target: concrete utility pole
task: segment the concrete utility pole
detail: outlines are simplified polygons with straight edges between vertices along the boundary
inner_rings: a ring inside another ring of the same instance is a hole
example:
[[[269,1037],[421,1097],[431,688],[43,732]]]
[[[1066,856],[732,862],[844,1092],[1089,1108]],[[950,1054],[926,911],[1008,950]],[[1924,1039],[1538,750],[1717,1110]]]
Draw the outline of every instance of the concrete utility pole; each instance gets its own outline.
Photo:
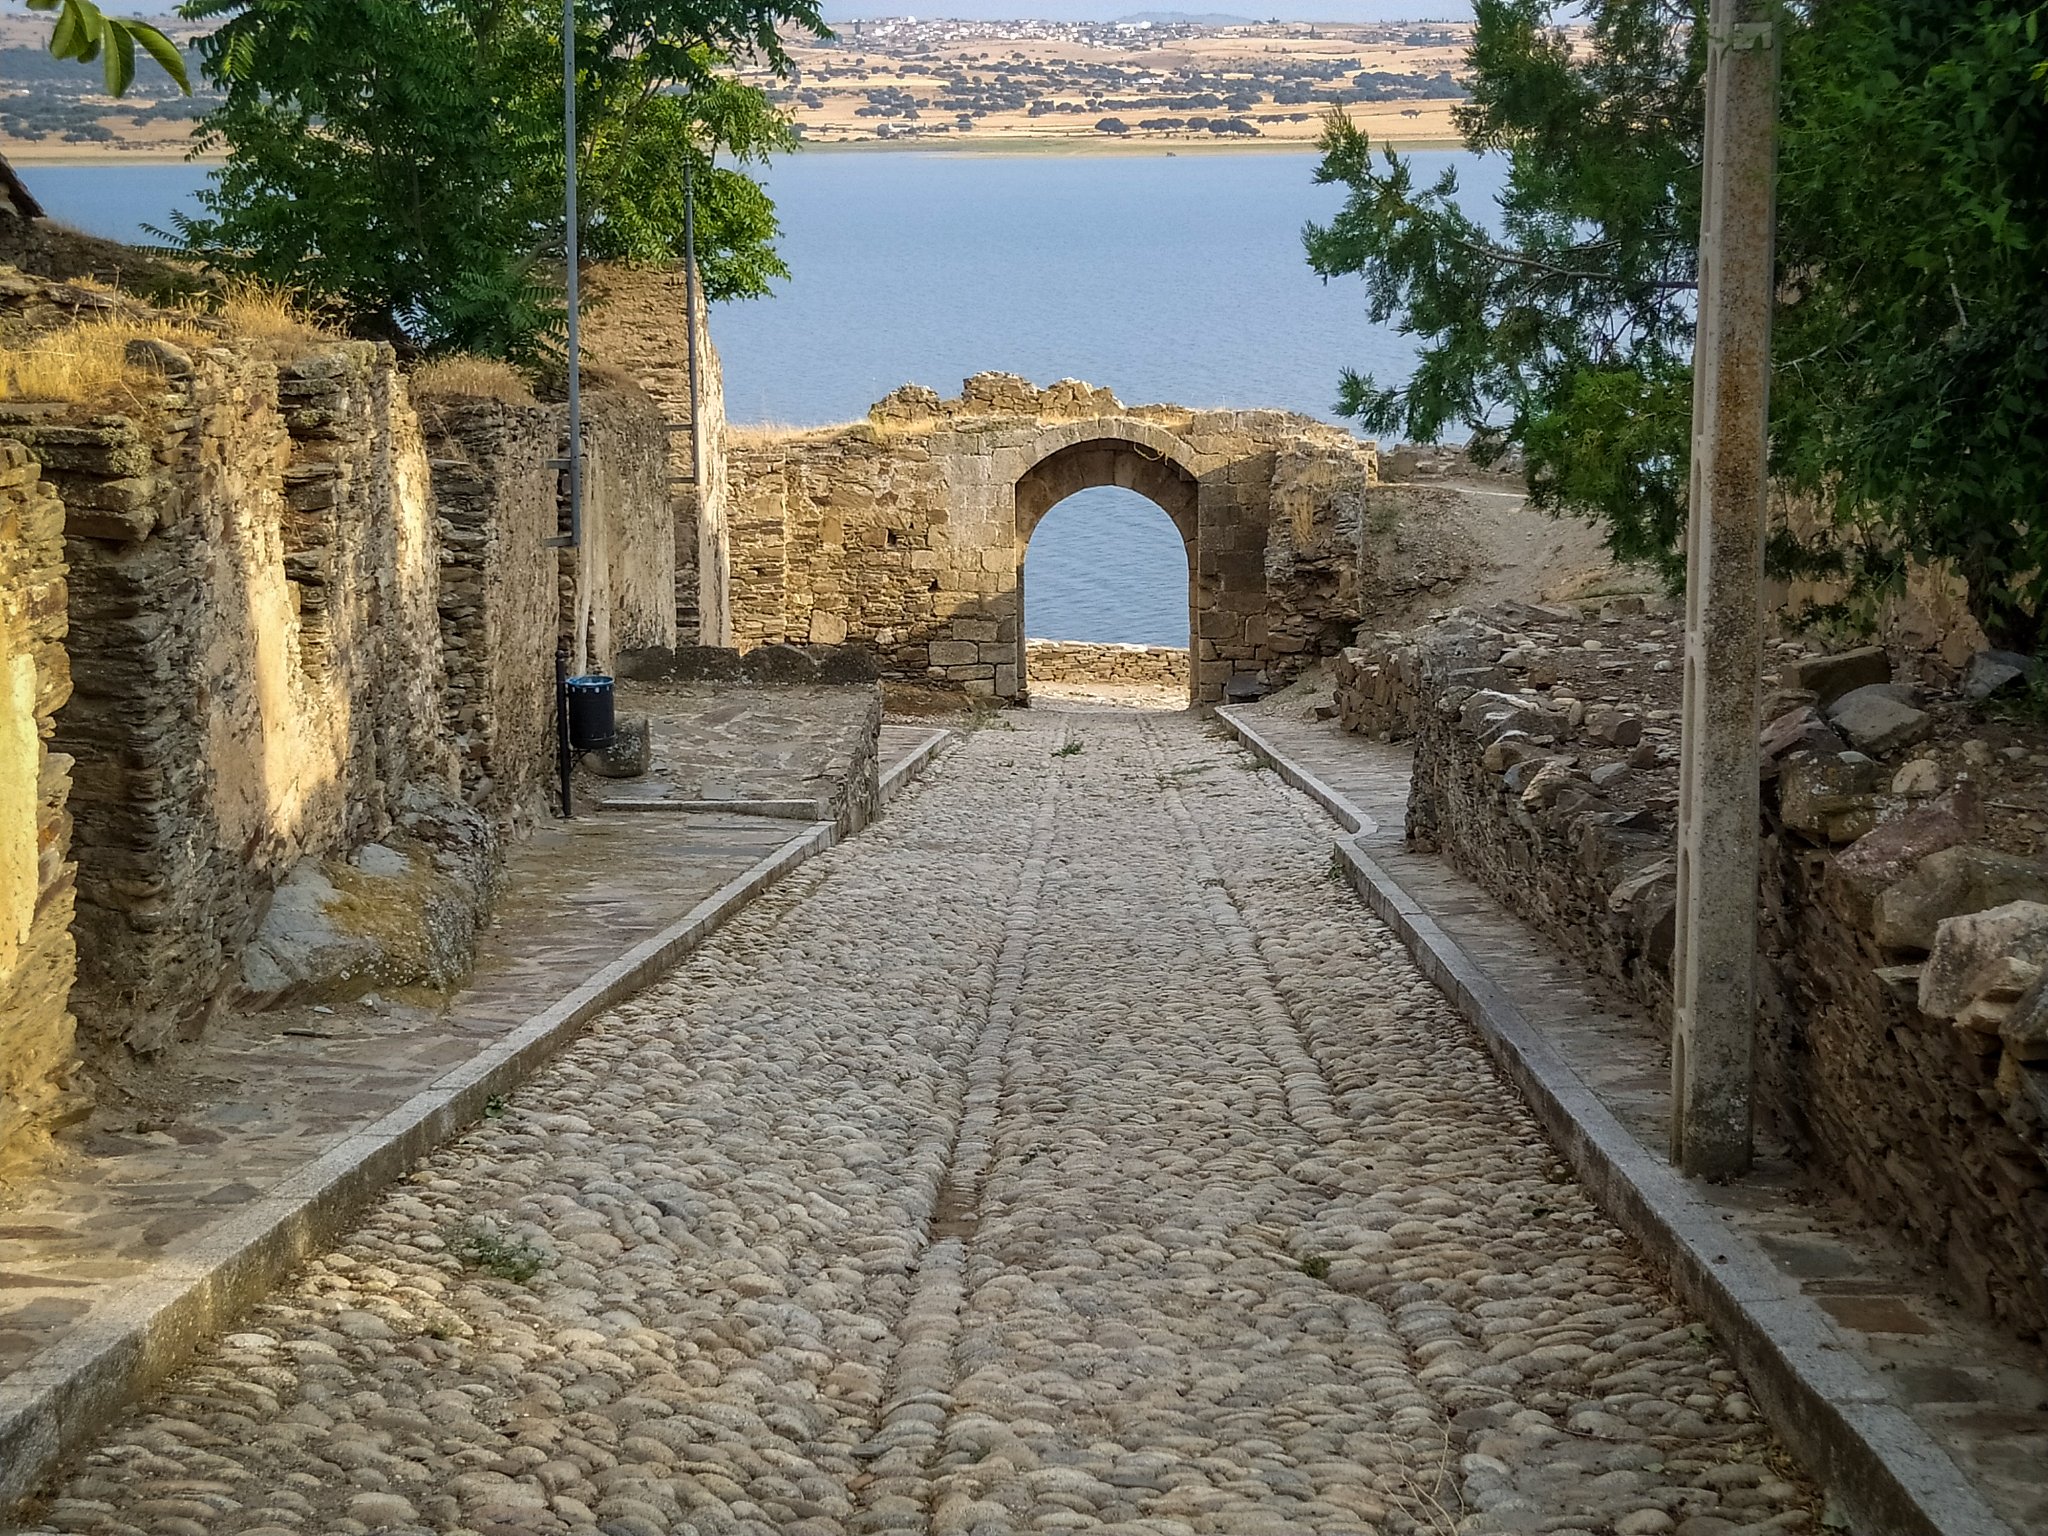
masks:
[[[1687,622],[1674,985],[1672,1157],[1682,1172],[1711,1179],[1741,1175],[1751,1164],[1759,823],[1758,737],[1763,555],[1767,513],[1767,417],[1773,296],[1774,134],[1778,58],[1772,0],[1712,0],[1706,80],[1706,111],[1687,555]]]

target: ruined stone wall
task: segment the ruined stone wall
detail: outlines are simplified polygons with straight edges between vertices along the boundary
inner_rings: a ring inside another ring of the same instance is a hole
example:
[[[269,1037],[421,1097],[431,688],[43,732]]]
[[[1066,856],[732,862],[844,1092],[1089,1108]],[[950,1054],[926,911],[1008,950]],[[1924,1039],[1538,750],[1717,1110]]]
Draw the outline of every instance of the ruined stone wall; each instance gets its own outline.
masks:
[[[1920,980],[1944,926],[2010,901],[2048,901],[2048,823],[2037,751],[2019,726],[1985,726],[1957,696],[1891,683],[1882,652],[1817,658],[1789,641],[1778,653],[1763,745],[1765,826],[1757,1076],[1758,1108],[1792,1145],[1838,1175],[1876,1217],[1906,1229],[1978,1310],[2035,1333],[2048,1323],[2048,1007],[1920,1010]],[[1348,728],[1416,744],[1407,833],[1416,846],[1438,850],[1637,1007],[1662,1038],[1670,1023],[1681,639],[1677,625],[1639,612],[1610,612],[1603,623],[1565,609],[1526,609],[1450,618],[1414,634],[1376,637],[1342,654],[1336,666],[1338,719]]]
[[[580,665],[587,671],[608,671],[619,651],[676,644],[677,527],[669,493],[670,436],[660,413],[637,387],[587,390],[584,397],[583,547],[559,552],[558,562],[563,594],[562,629],[573,636],[581,629]],[[558,431],[566,428],[565,416],[557,414]]]
[[[520,828],[538,816],[554,770],[554,664],[560,605],[556,552],[546,547],[557,525],[557,472],[550,466],[557,430],[552,411],[477,398],[432,398],[417,403],[428,444],[434,509],[441,533],[439,613],[445,674],[445,729],[457,755],[464,798],[503,825]]]
[[[70,759],[48,747],[56,712],[70,695],[70,675],[65,649],[65,573],[62,506],[20,444],[0,440],[0,1181],[35,1158],[47,1143],[48,1130],[70,1110],[74,1023],[68,1002],[77,959],[71,928],[75,872],[68,858]]]
[[[1185,690],[1190,682],[1190,656],[1187,648],[1114,643],[1031,639],[1026,644],[1027,683],[1072,682],[1129,683],[1170,686]]]
[[[854,642],[875,649],[890,675],[931,679],[983,695],[1014,698],[1022,687],[1021,574],[1024,549],[1039,517],[1074,490],[1111,483],[1140,491],[1167,510],[1190,549],[1193,694],[1204,701],[1282,685],[1311,660],[1345,643],[1360,614],[1362,549],[1375,464],[1372,449],[1338,429],[1287,413],[1122,406],[1110,392],[1067,380],[1040,391],[1014,375],[982,374],[949,401],[916,386],[894,392],[854,428],[738,437],[731,444],[734,627],[738,644]]]
[[[388,348],[338,342],[281,366],[220,346],[190,358],[161,348],[162,395],[125,414],[88,417],[62,407],[0,407],[0,430],[24,440],[65,500],[73,698],[57,717],[53,747],[77,760],[72,796],[81,977],[73,1001],[90,1044],[152,1051],[201,1030],[279,883],[301,859],[334,856],[385,832],[409,785],[453,786],[454,758],[443,738],[438,554],[424,451]]]
[[[697,296],[698,432],[704,448],[701,487],[695,482],[690,408],[689,333],[685,321],[687,286],[683,272],[606,267],[593,270],[587,279],[591,302],[583,327],[590,358],[624,372],[653,402],[666,426],[666,496],[674,523],[674,609],[677,637],[684,643],[732,645],[725,411],[721,362],[709,332],[707,308],[700,289]]]

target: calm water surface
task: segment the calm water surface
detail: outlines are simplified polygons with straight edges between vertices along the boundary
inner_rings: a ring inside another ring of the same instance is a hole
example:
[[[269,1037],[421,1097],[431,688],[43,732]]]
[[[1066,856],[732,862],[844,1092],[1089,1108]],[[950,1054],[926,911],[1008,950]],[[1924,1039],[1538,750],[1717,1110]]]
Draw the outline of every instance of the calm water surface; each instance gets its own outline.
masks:
[[[966,375],[995,368],[1044,383],[1068,376],[1111,387],[1127,403],[1284,408],[1329,419],[1342,367],[1403,378],[1414,357],[1406,338],[1367,323],[1357,279],[1324,285],[1303,262],[1300,228],[1337,211],[1340,190],[1312,184],[1312,153],[1051,156],[875,151],[802,154],[775,165],[768,180],[784,221],[783,253],[794,274],[772,299],[724,304],[713,315],[733,421],[813,425],[855,419],[890,389],[912,381],[952,394]],[[1080,492],[1049,514],[1034,536],[1027,564],[1027,629],[1042,636],[1186,644],[1186,558],[1165,514],[1129,491]],[[30,183],[53,216],[109,237],[139,239],[204,184],[203,167],[158,165],[27,167]],[[1454,161],[1474,212],[1488,206],[1501,181],[1497,165],[1456,151],[1416,153],[1419,183]]]

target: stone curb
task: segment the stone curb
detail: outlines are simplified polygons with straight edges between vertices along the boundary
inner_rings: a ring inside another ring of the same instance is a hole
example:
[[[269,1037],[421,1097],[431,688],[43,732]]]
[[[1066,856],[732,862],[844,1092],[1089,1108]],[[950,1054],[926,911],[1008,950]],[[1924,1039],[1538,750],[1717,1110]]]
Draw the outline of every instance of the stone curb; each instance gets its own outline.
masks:
[[[601,812],[658,812],[676,814],[707,814],[745,816],[812,822],[828,819],[828,802],[809,800],[777,800],[711,799],[683,800],[621,798],[601,801],[596,808]]]
[[[96,1308],[79,1327],[0,1382],[0,1517],[33,1492],[60,1458],[153,1383],[179,1366],[199,1341],[219,1331],[340,1232],[365,1205],[421,1157],[482,1117],[491,1098],[511,1090],[571,1040],[589,1020],[676,966],[732,914],[804,862],[839,841],[832,822],[816,822],[703,900],[675,923],[631,948],[522,1025],[284,1180],[253,1204],[166,1250],[154,1274]]]
[[[1756,1244],[1727,1226],[1682,1176],[1638,1142],[1486,974],[1352,834],[1335,841],[1349,881],[1374,913],[1396,931],[1422,971],[1458,1006],[1598,1203],[1666,1273],[1680,1297],[1705,1317],[1747,1379],[1771,1423],[1849,1517],[1854,1530],[1877,1536],[2015,1536],[1954,1464],[1851,1352],[1819,1308],[1783,1278]],[[1375,827],[1371,819],[1226,708],[1217,710],[1242,743],[1351,830]]]
[[[900,795],[917,773],[930,763],[949,742],[954,734],[950,729],[940,728],[923,740],[904,758],[893,765],[881,775],[878,788],[880,805],[886,807]]]

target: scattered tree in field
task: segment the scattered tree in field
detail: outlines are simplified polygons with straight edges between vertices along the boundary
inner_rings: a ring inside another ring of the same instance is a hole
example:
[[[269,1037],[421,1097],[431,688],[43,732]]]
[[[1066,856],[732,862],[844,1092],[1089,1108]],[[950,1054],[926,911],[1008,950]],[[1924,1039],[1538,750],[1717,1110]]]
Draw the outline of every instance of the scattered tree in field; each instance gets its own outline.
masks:
[[[1781,529],[1771,550],[1778,569],[1840,574],[1863,599],[1893,588],[1909,559],[1947,564],[1969,581],[1972,610],[1996,640],[2035,647],[2048,614],[2048,288],[2038,276],[2048,241],[2048,43],[2043,6],[2002,0],[1903,0],[1887,7],[1795,5],[1785,15],[1779,174],[1780,305],[1774,324],[1772,466],[1779,483],[1823,508],[1824,525],[1800,539]],[[1459,209],[1453,175],[1419,186],[1410,165],[1339,114],[1327,126],[1317,178],[1349,189],[1338,216],[1304,232],[1309,261],[1322,276],[1363,275],[1369,315],[1423,338],[1418,368],[1398,389],[1346,372],[1338,406],[1376,432],[1433,441],[1455,426],[1474,434],[1481,457],[1521,448],[1536,504],[1602,520],[1617,557],[1658,563],[1677,580],[1688,468],[1703,71],[1701,0],[1478,0],[1466,103],[1454,113],[1468,147],[1507,157],[1507,186],[1492,222]],[[1584,17],[1588,37],[1574,50],[1559,23]]]

